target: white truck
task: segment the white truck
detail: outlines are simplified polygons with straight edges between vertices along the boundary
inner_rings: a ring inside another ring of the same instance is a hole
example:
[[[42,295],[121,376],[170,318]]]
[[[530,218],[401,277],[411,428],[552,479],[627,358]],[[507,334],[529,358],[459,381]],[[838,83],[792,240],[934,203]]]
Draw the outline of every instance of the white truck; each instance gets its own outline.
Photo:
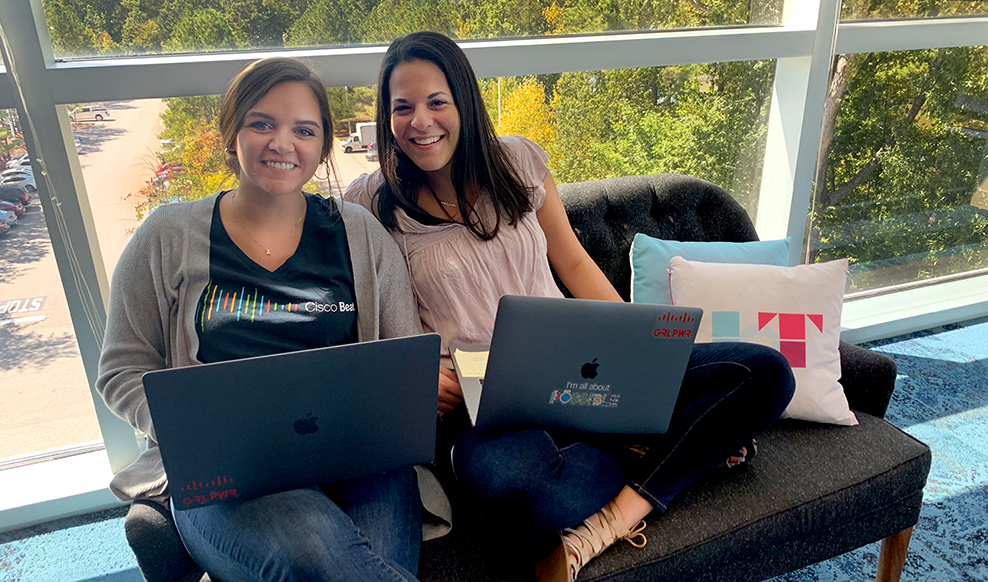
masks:
[[[376,141],[376,124],[372,122],[367,123],[360,123],[356,124],[356,132],[344,141],[340,143],[341,150],[346,153],[350,153],[354,151],[362,151],[367,149],[370,144]]]
[[[85,121],[102,121],[106,118],[110,117],[109,111],[106,108],[93,106],[87,106],[83,107],[78,107],[69,112],[70,120],[74,122]]]

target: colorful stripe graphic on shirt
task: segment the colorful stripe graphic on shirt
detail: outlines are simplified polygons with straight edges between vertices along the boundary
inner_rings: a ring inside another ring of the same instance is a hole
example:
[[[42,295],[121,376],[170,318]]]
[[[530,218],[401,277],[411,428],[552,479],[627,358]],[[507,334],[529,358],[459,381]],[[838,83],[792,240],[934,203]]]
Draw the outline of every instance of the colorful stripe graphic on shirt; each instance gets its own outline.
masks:
[[[297,312],[300,308],[300,304],[291,302],[275,302],[261,294],[257,288],[250,291],[245,287],[226,289],[214,284],[211,280],[202,296],[199,320],[201,331],[205,331],[206,322],[211,320],[214,314],[227,313],[235,315],[237,321],[255,322],[259,318],[276,312]]]

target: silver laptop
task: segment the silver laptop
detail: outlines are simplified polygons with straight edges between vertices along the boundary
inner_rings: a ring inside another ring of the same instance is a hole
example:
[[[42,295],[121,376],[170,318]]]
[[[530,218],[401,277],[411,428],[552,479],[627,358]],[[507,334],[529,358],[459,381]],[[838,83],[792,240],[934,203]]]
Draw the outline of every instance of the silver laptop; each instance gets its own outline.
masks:
[[[515,429],[530,428],[559,429],[605,433],[664,433],[669,425],[703,310],[699,308],[505,295],[499,302],[491,346],[453,344],[449,346],[471,420],[478,429]]]
[[[359,343],[150,372],[143,375],[145,390],[175,508],[186,509],[227,501],[243,500],[275,492],[339,481],[433,461],[434,456],[440,340],[435,334]]]

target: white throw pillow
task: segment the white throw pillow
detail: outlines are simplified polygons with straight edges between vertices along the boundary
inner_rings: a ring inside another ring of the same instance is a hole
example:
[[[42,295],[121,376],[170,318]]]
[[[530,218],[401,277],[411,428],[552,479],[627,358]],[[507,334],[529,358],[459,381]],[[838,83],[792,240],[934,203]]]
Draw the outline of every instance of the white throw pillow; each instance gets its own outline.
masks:
[[[796,381],[795,395],[782,417],[849,426],[857,425],[857,419],[850,410],[839,379],[841,375],[839,348],[842,302],[849,261],[844,259],[818,264],[789,267],[743,264],[705,263],[675,257],[669,262],[670,284],[673,304],[700,307],[704,310],[696,342],[752,342],[775,348],[784,354],[792,367]]]

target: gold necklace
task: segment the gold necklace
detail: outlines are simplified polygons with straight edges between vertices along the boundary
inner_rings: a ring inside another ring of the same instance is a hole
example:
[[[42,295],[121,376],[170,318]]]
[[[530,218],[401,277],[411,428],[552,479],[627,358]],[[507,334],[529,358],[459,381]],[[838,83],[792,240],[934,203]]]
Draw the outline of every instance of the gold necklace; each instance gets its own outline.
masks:
[[[271,248],[267,248],[256,240],[251,234],[241,219],[237,210],[236,201],[236,196],[239,191],[232,194],[232,203],[234,215],[240,225],[249,238],[262,249],[265,250],[266,256],[271,256],[271,251],[281,246],[294,231],[305,215],[305,208],[303,208],[303,212],[293,226],[281,241],[272,247]]]

